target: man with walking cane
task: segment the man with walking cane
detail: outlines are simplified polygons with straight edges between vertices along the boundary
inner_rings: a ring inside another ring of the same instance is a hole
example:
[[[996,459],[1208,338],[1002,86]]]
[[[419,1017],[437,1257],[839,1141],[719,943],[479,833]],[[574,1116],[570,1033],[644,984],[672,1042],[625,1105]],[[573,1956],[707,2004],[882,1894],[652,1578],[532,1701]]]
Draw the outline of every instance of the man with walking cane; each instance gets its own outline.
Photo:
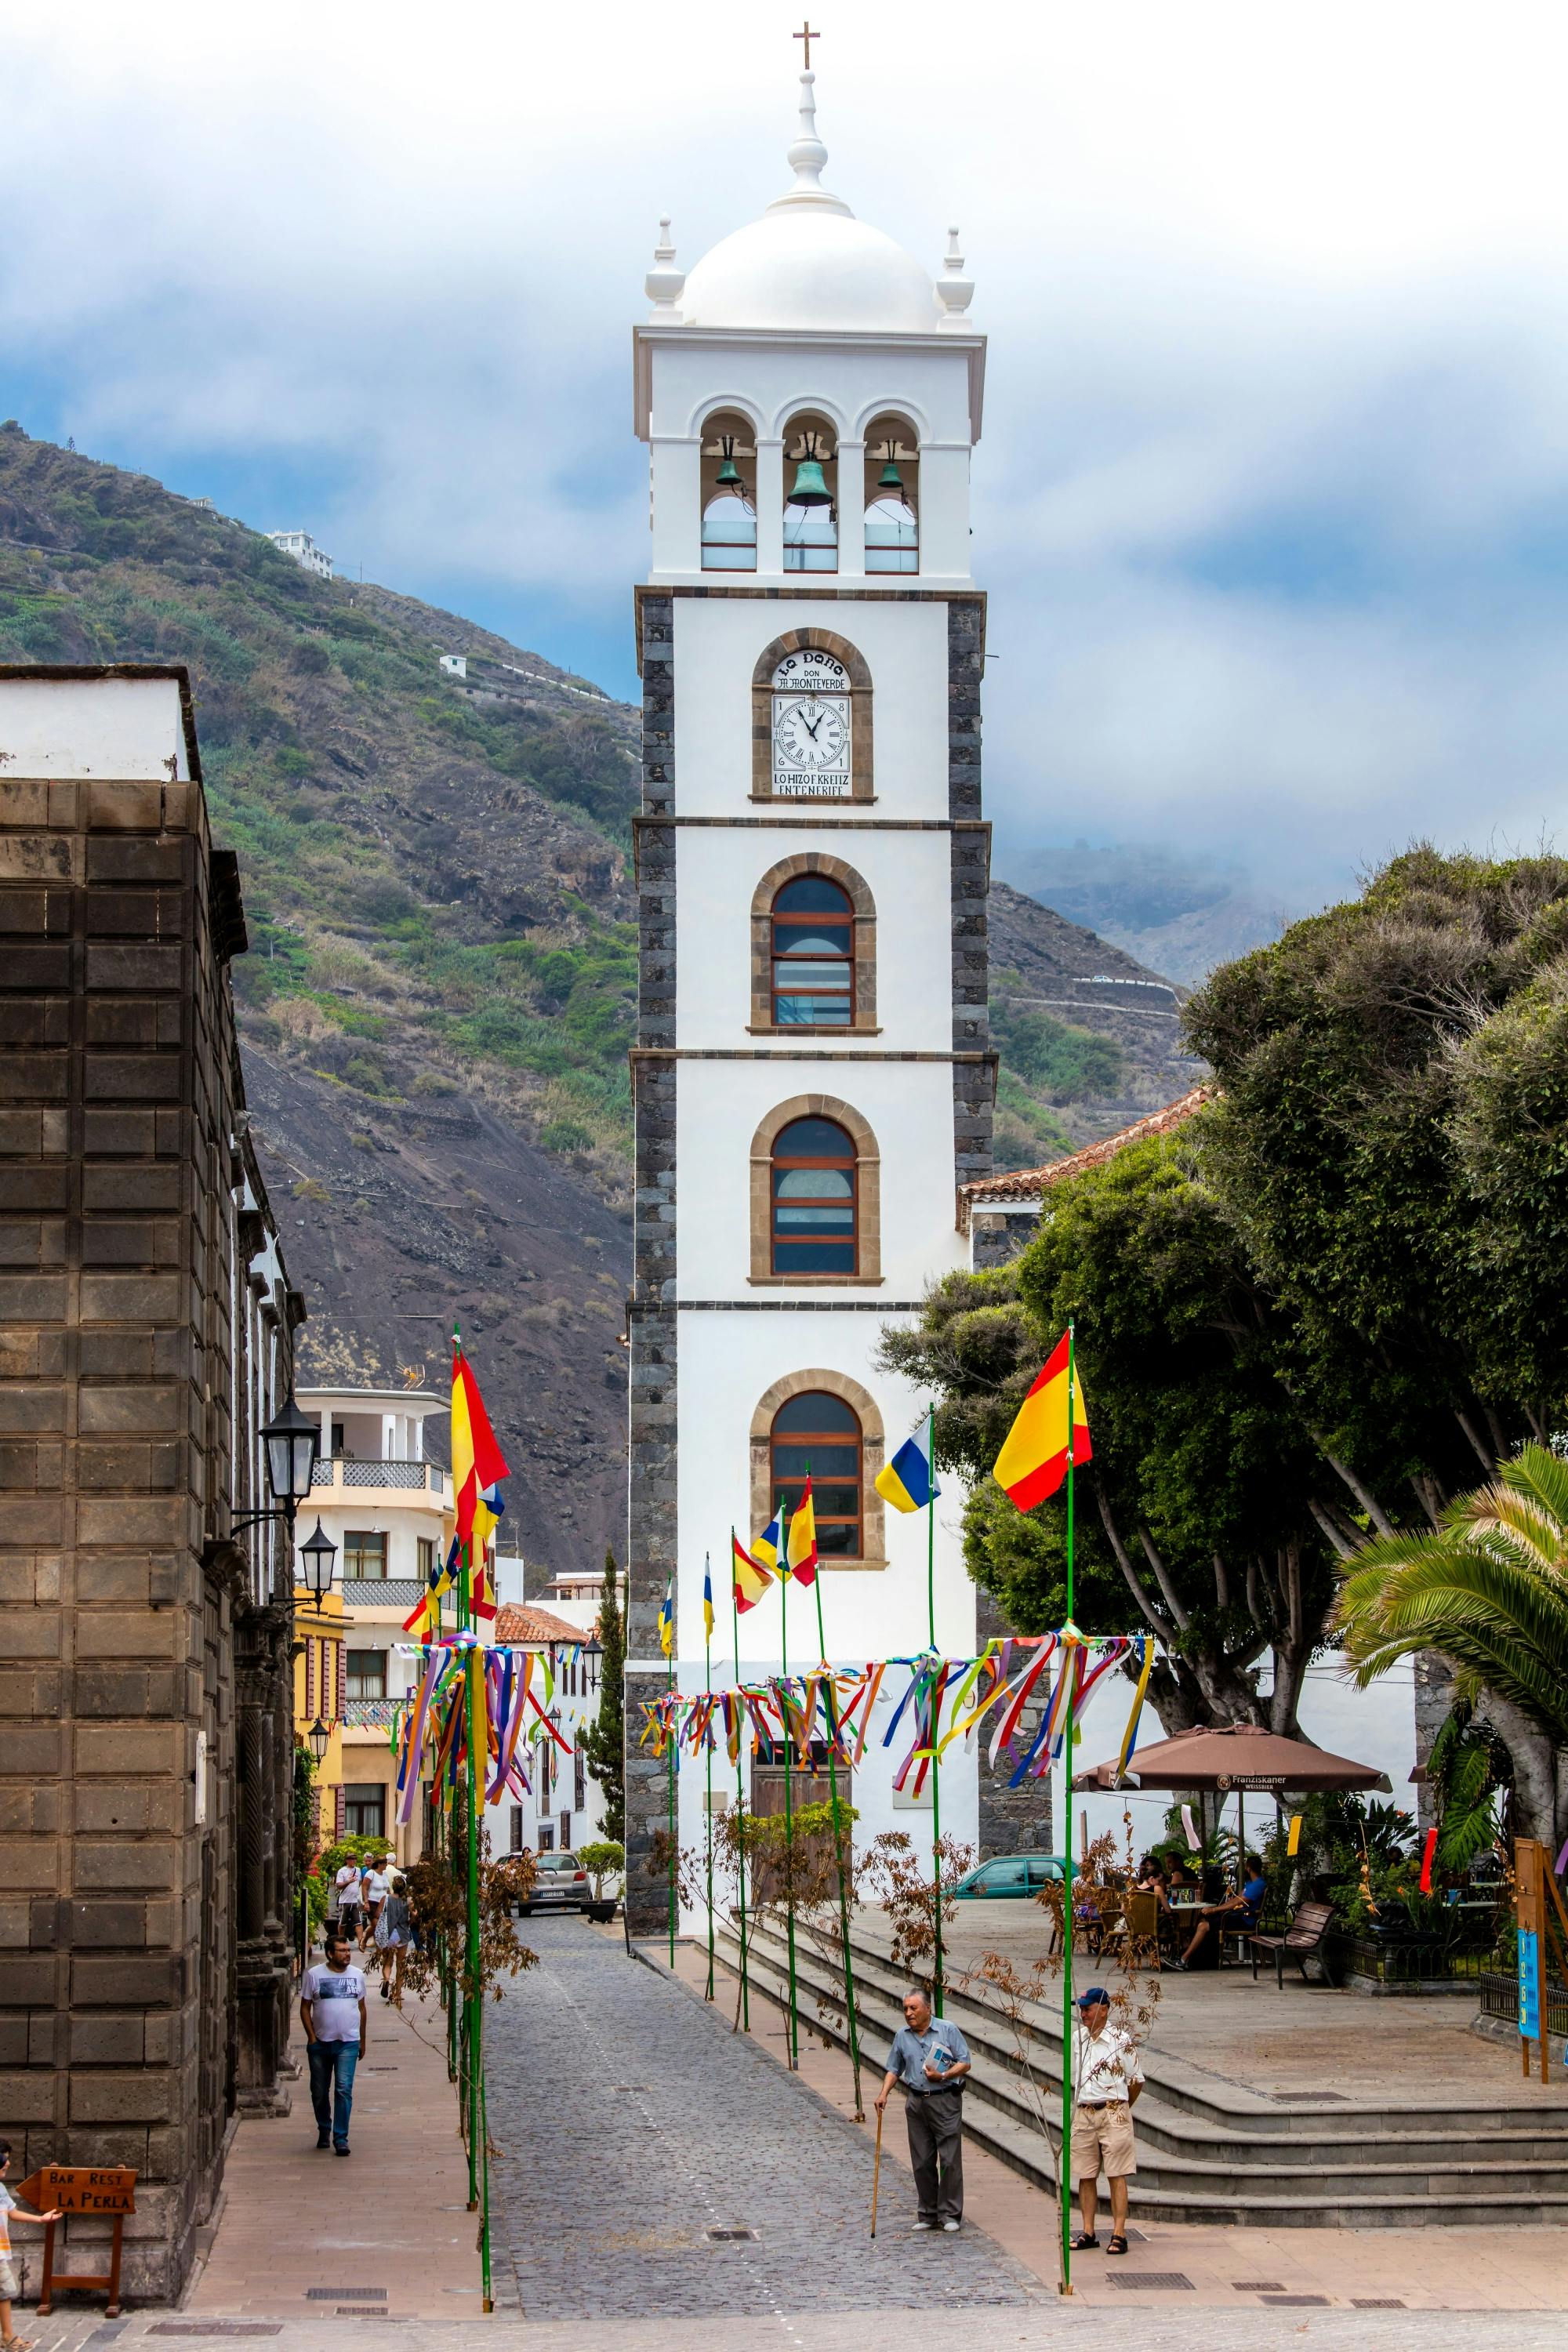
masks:
[[[902,2083],[907,2094],[906,2120],[918,2207],[915,2231],[959,2231],[963,2216],[962,2093],[972,2063],[963,2035],[947,2021],[934,2021],[925,1992],[912,1989],[902,2000],[905,2026],[894,2038],[884,2082],[875,2102],[879,2119],[894,2085]]]

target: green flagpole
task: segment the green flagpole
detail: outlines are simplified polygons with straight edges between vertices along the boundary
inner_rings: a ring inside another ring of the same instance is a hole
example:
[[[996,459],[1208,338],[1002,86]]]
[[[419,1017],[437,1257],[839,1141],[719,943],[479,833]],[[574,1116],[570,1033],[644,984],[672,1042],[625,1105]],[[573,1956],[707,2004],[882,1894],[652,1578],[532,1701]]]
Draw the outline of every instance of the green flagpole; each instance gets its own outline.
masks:
[[[482,2006],[479,1891],[479,1808],[480,1782],[477,1749],[481,1731],[478,1686],[482,1670],[480,1652],[476,1648],[468,1654],[468,1854],[467,1952],[465,1975],[469,2178],[468,2210],[478,2210],[479,2202],[479,2142]]]
[[[706,1762],[705,1861],[708,1923],[708,1965],[705,1998],[710,2002],[714,1997],[713,1859],[712,1849],[712,1733],[710,1717],[707,1732]],[[711,1691],[711,1593],[710,1554],[705,1552],[704,1620],[705,1638],[705,1692]]]
[[[781,1707],[784,1716],[783,1731],[786,1833],[786,1929],[789,1983],[789,2065],[798,2071],[798,2010],[793,1833],[793,1806],[790,1727],[786,1710]],[[781,1496],[779,1506],[781,1538],[781,1680],[787,1685],[787,1593],[790,1578],[788,1567],[788,1538],[789,1517]]]
[[[668,1937],[669,1966],[674,1969],[676,1953],[677,1909],[676,1814],[676,1748],[674,1711],[671,1707],[667,1727],[668,1744]],[[667,1597],[670,1601],[670,1643],[667,1660],[667,1690],[673,1695],[675,1685],[675,1625],[672,1577],[667,1587]]]
[[[745,1811],[742,1753],[743,1731],[737,1738],[736,1768],[737,1832],[736,1846],[740,1933],[741,1980],[741,2013],[743,2029],[749,2032],[748,1929],[747,1925],[745,1875]],[[731,1571],[735,1683],[738,1692],[741,1682],[738,1593],[735,1581],[734,1530],[731,1526]]]
[[[1070,2255],[1072,2194],[1070,2147],[1073,2105],[1072,2064],[1073,1993],[1073,1879],[1070,1805],[1074,1719],[1073,1650],[1078,1638],[1074,1613],[1075,1476],[1075,1339],[1073,1325],[1069,1321],[1068,1380],[1066,1622],[1061,1672],[1067,1675],[1067,1704],[1062,1733],[1062,1761],[1059,1777],[1063,1819],[1062,1846],[1064,1871],[1061,2147],[1058,2171],[1061,2293],[1067,2296],[1072,2294]]]
[[[828,1763],[837,1874],[847,2034],[854,2074],[856,2121],[864,2122],[855,1986],[850,1942],[844,1854],[844,1839],[852,1833],[848,1824],[840,1829],[835,1754],[837,1731],[837,1709],[829,1684],[829,1727],[833,1737],[828,1743]],[[828,1666],[823,1614],[820,1561],[815,1580],[819,1635],[823,1664]]]
[[[944,2012],[944,1958],[941,1859],[940,1763],[935,1752],[938,1725],[933,1717],[931,1773],[933,1823],[933,2010],[938,2018]],[[928,1530],[928,1645],[934,1654],[936,1648],[934,1591],[934,1491],[927,1503]],[[934,1489],[934,1405],[928,1407],[928,1479]]]

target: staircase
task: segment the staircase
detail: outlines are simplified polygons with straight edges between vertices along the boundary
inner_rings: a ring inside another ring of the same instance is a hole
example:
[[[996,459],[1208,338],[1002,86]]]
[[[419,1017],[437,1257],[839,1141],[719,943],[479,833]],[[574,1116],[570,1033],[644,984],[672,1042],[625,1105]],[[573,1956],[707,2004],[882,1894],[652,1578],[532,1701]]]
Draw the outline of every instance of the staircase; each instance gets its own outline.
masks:
[[[1158,2051],[1144,2051],[1145,2087],[1136,2107],[1139,2168],[1131,2184],[1131,2213],[1150,2221],[1263,2227],[1416,2228],[1429,2226],[1493,2227],[1568,2222],[1568,2099],[1560,2113],[1504,2099],[1471,2105],[1348,2101],[1331,2116],[1306,2099],[1281,2101],[1227,2085]],[[965,2137],[1040,2188],[1055,2193],[1057,2168],[1038,2116],[1042,2103],[1055,2127],[1060,2110],[1060,2019],[1034,2005],[1020,2024],[1037,2088],[1031,2088],[1011,2022],[977,1995],[949,1990],[943,2008],[968,2040],[974,2065],[964,2104]],[[879,2081],[909,1979],[892,1968],[886,1937],[861,1919],[852,1926],[851,1945],[867,2097]],[[840,1974],[796,1936],[801,2030],[847,2048]],[[747,1944],[750,1994],[787,2009],[787,1949],[781,1927],[752,1920]],[[717,1953],[734,1979],[741,1957],[733,1923],[717,1923]]]

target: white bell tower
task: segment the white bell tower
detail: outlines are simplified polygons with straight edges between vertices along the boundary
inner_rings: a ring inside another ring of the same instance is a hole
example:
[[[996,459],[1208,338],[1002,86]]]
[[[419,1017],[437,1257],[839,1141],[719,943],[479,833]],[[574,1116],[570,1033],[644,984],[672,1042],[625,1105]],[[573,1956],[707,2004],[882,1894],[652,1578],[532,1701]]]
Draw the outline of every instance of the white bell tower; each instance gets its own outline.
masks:
[[[807,70],[787,191],[685,274],[664,221],[636,341],[636,427],[650,449],[652,562],[637,603],[645,717],[643,801],[636,824],[641,937],[640,1021],[633,1058],[637,1138],[636,1265],[631,1309],[627,1890],[634,1931],[661,1926],[666,1895],[646,1864],[667,1806],[665,1770],[637,1747],[641,1700],[665,1684],[656,1620],[673,1574],[679,1681],[702,1688],[704,1555],[713,1561],[715,1684],[732,1675],[729,1528],[751,1539],[813,1474],[827,1655],[837,1662],[917,1652],[928,1642],[927,1519],[885,1507],[873,1479],[918,1423],[925,1401],[875,1362],[883,1328],[913,1317],[931,1279],[967,1262],[955,1220],[957,1185],[988,1172],[994,1072],[985,1014],[989,831],[981,815],[979,710],[985,605],[970,572],[969,457],[979,434],[984,357],[955,229],[937,278],[827,190]],[[976,1601],[962,1558],[957,1482],[936,1504],[935,1639],[949,1655],[973,1649]],[[928,1840],[931,1811],[894,1799],[895,1755],[876,1745],[854,1778],[860,1841],[894,1827]],[[966,1841],[976,1836],[976,1771],[953,1750],[942,1769],[942,1828]],[[780,1607],[774,1592],[741,1622],[742,1674],[779,1670]],[[788,1662],[795,1672],[820,1656],[814,1596],[791,1590]],[[701,1844],[701,1772],[682,1774],[680,1840]]]

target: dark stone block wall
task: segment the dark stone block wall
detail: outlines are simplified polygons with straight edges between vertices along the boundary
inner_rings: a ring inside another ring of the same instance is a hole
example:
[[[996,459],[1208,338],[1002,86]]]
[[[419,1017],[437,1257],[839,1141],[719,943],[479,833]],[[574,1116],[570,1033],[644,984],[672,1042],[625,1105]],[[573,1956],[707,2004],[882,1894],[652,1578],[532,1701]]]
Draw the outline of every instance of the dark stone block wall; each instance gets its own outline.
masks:
[[[244,941],[232,863],[212,857],[200,783],[0,780],[0,2131],[18,2144],[14,2179],[43,2162],[133,2165],[141,2178],[125,2249],[129,2295],[172,2297],[187,2273],[195,2228],[212,2209],[242,2084],[276,2101],[288,1979],[289,1602],[271,1603],[272,1543],[231,1540],[230,1512],[247,1507],[253,1451],[235,1402],[258,1388],[246,1352],[267,1331],[266,1396],[288,1380],[292,1325],[302,1313],[278,1276],[269,1330],[256,1309],[238,1236],[240,1092],[226,956]],[[258,1178],[249,1221],[259,1249],[268,1225]],[[242,1839],[255,1854],[247,1906]]]

